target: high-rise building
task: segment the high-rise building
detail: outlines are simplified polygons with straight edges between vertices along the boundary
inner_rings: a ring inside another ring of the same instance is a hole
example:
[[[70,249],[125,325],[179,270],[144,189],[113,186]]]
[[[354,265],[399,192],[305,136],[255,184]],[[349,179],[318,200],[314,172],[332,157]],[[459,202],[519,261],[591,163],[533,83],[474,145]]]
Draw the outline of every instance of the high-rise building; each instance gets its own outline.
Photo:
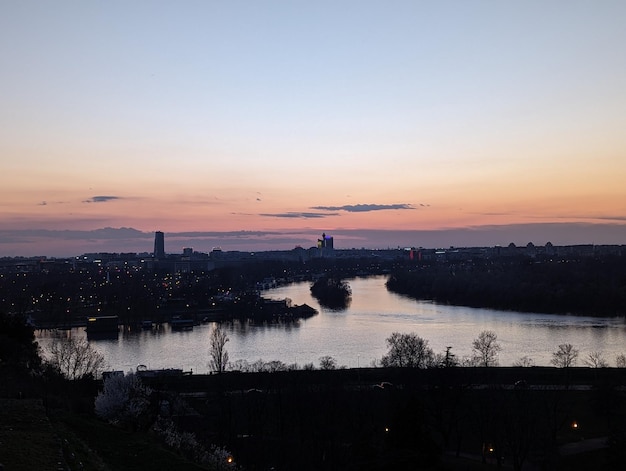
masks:
[[[155,234],[154,246],[154,250],[153,255],[155,259],[161,259],[165,258],[164,241],[164,233],[160,231],[156,231]]]
[[[332,250],[334,248],[334,244],[333,237],[329,236],[327,236],[324,232],[322,235],[322,239],[318,239],[318,248],[321,249],[328,249]]]

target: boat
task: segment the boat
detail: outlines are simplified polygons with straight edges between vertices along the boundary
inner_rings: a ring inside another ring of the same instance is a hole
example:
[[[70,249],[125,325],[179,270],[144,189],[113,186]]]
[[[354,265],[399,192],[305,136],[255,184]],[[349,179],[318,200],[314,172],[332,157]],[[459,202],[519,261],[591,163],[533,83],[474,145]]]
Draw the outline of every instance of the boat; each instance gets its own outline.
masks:
[[[96,317],[91,317],[87,318],[87,325],[86,327],[87,333],[117,333],[119,328],[119,320],[118,316],[100,316]]]

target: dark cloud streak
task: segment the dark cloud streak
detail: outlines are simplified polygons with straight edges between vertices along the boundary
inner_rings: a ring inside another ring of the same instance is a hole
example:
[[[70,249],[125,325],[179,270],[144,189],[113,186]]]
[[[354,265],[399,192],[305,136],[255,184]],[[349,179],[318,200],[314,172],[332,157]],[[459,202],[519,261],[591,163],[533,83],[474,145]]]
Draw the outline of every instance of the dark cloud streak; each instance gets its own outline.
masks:
[[[361,212],[379,211],[382,210],[411,210],[416,209],[410,204],[358,204],[354,205],[332,206],[316,206],[309,209],[331,211]]]
[[[94,196],[86,200],[83,200],[83,203],[100,203],[112,201],[121,199],[120,197],[116,196],[108,196],[102,195],[100,196]]]
[[[285,213],[262,213],[258,215],[266,217],[287,218],[301,218],[305,219],[312,218],[322,218],[339,215],[336,212],[332,213],[323,213],[301,212],[289,212]]]

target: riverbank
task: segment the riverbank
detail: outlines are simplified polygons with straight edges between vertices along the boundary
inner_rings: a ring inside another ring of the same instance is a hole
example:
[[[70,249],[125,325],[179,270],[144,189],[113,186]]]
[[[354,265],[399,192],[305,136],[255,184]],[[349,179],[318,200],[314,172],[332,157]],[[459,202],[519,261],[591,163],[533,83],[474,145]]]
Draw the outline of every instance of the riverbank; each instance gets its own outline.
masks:
[[[425,263],[394,270],[389,277],[386,287],[394,292],[422,300],[431,300],[439,303],[492,309],[579,315],[602,317],[613,316],[625,317],[626,313],[626,256],[613,256],[598,258],[535,258],[480,260],[460,260],[453,263]]]

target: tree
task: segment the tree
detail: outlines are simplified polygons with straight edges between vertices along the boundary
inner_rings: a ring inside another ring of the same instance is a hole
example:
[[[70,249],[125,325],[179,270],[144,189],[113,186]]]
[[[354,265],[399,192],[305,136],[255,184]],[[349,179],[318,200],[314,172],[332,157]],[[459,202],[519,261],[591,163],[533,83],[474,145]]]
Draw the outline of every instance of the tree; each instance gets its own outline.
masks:
[[[39,348],[35,338],[33,326],[28,323],[25,317],[17,314],[6,314],[0,311],[0,366],[9,365],[18,369],[31,370],[37,369],[40,365]]]
[[[594,368],[605,368],[609,366],[601,351],[594,351],[596,352],[591,352],[588,356],[583,362],[588,366]]]
[[[337,363],[336,359],[331,356],[326,355],[328,356],[324,356],[320,357],[320,369],[325,370],[333,370],[337,368]]]
[[[555,352],[553,352],[552,357],[551,363],[557,367],[566,368],[570,367],[575,365],[577,357],[578,357],[579,351],[572,346],[574,345],[567,343],[569,344],[560,344]]]
[[[112,423],[133,428],[144,428],[150,425],[150,401],[151,389],[143,384],[138,376],[132,373],[125,375],[121,374],[110,376],[104,380],[103,389],[97,396],[95,400],[95,411],[98,416]]]
[[[223,331],[219,325],[211,332],[210,343],[210,348],[209,355],[210,353],[209,368],[213,371],[220,373],[225,371],[228,365],[229,357],[227,350],[225,349],[225,345],[229,340],[227,334]]]
[[[382,367],[402,367],[425,368],[432,364],[434,356],[433,351],[428,346],[428,341],[421,338],[414,333],[404,334],[394,332],[386,340],[389,350],[387,354],[382,357],[381,361]]]
[[[311,294],[319,301],[321,305],[333,309],[343,309],[347,308],[351,300],[351,289],[348,283],[338,278],[330,277],[323,277],[312,284],[310,288]]]
[[[451,346],[447,346],[445,352],[434,355],[433,364],[438,367],[445,368],[455,367],[459,365],[459,360],[457,359],[455,354],[453,354],[451,350],[452,348]]]
[[[472,348],[474,361],[478,366],[489,367],[498,365],[498,355],[501,350],[501,346],[497,341],[497,336],[495,332],[490,330],[487,330],[480,332],[479,336],[473,341]]]
[[[96,378],[100,373],[106,364],[104,356],[93,348],[85,338],[69,338],[67,339],[53,342],[48,349],[49,353],[49,358],[48,363],[62,374],[66,378],[72,380],[80,379],[89,376]]]
[[[626,368],[626,355],[622,353],[622,354],[617,355],[616,360],[616,366],[619,368]]]
[[[535,363],[533,359],[527,356],[523,356],[513,363],[514,368],[515,367],[531,367],[535,366]]]

